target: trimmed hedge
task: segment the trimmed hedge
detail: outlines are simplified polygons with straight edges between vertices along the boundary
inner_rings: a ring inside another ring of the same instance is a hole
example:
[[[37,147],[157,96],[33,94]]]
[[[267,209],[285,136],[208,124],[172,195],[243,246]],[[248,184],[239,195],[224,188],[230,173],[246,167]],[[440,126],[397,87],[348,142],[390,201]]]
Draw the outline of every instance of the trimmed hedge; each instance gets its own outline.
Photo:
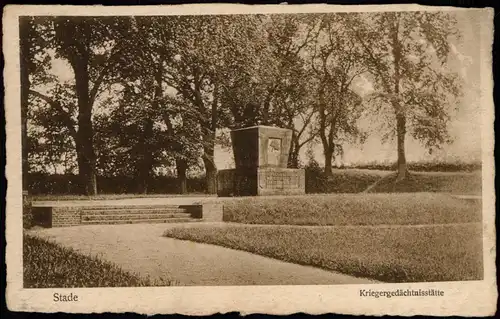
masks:
[[[87,287],[124,287],[147,286],[167,286],[171,284],[168,281],[162,280],[153,281],[148,278],[142,278],[134,274],[124,271],[116,265],[102,260],[96,257],[91,257],[80,254],[71,249],[57,245],[41,238],[25,234],[23,237],[23,284],[24,288],[64,288]]]
[[[79,176],[72,174],[54,174],[32,173],[28,177],[30,194],[35,195],[46,194],[61,195],[80,194]],[[137,190],[137,179],[133,176],[124,176],[108,177],[98,176],[97,180],[98,194],[134,194]],[[172,176],[157,176],[152,178],[148,186],[148,193],[153,194],[178,194],[178,183],[176,178]],[[206,180],[202,177],[188,178],[187,183],[188,192],[192,192],[203,193],[205,190]]]
[[[481,222],[481,201],[470,201],[454,198],[446,194],[428,193],[381,194],[363,193],[365,194],[338,194],[301,196],[282,198],[245,198],[224,202],[224,221],[253,224],[321,225],[378,225],[383,224],[404,225],[452,223]]]
[[[28,229],[32,227],[33,225],[33,221],[32,202],[31,197],[23,194],[23,209],[22,213],[23,217],[23,227],[24,229]]]
[[[478,170],[481,170],[482,166],[481,162],[474,163],[458,162],[439,162],[412,162],[408,163],[408,169],[412,171],[421,172],[470,172]],[[360,164],[354,165],[347,167],[341,167],[347,169],[363,169],[374,170],[395,171],[397,168],[397,163],[387,164],[389,163],[369,163],[365,164]]]

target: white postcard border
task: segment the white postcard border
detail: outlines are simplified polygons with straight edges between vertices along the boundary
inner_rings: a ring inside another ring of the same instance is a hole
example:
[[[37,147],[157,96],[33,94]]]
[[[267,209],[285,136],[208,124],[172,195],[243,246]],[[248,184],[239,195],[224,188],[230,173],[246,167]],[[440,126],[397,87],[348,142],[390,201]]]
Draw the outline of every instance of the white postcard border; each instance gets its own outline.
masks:
[[[482,120],[484,259],[485,279],[481,281],[428,283],[359,285],[312,286],[244,286],[208,287],[105,288],[51,289],[22,289],[22,208],[21,163],[19,47],[19,32],[18,17],[22,15],[146,15],[268,13],[390,11],[397,10],[459,10],[451,7],[427,7],[412,5],[368,6],[284,5],[251,6],[239,5],[215,4],[206,5],[109,7],[97,6],[7,6],[4,10],[4,49],[5,67],[4,71],[7,157],[6,174],[8,185],[7,193],[6,222],[7,304],[9,309],[18,311],[86,313],[115,312],[133,312],[145,314],[174,313],[197,315],[237,311],[245,314],[250,313],[286,314],[301,312],[315,314],[332,313],[376,315],[414,315],[418,314],[480,316],[493,314],[496,307],[497,292],[495,262],[495,219],[493,103],[492,92],[491,49],[493,36],[493,10],[486,10],[482,28],[482,50],[488,51],[481,63],[481,104],[483,108]],[[440,289],[446,294],[442,297],[360,297],[360,289],[386,290],[403,289]],[[52,296],[54,292],[79,294],[81,301],[69,303],[55,303]]]

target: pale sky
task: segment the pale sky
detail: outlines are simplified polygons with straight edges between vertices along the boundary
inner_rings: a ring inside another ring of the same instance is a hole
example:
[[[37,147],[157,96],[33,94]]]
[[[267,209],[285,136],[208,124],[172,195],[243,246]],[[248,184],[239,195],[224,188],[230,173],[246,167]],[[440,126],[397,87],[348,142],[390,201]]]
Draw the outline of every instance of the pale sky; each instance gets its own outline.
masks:
[[[479,101],[480,95],[480,86],[479,61],[485,58],[480,54],[489,54],[489,51],[480,51],[481,37],[479,36],[480,18],[474,11],[463,11],[456,14],[462,34],[462,39],[452,45],[452,55],[450,63],[451,68],[460,74],[464,81],[464,96],[458,112],[450,125],[450,133],[454,140],[453,144],[445,146],[443,150],[435,153],[431,156],[418,142],[407,136],[407,161],[426,161],[434,159],[439,159],[447,161],[461,160],[466,161],[476,161],[481,159],[481,134],[480,130],[481,118]],[[396,158],[396,146],[395,141],[390,141],[385,144],[382,143],[379,133],[374,129],[364,145],[344,145],[345,153],[343,159],[337,159],[338,163],[342,162],[345,164],[375,162],[394,162]],[[63,60],[53,59],[51,72],[59,77],[61,81],[73,81],[73,75],[67,63]],[[216,163],[219,169],[230,168],[234,166],[231,150],[226,150],[216,147]],[[317,160],[320,164],[324,163],[321,144],[319,143],[313,148]],[[363,123],[373,122],[373,127],[377,128],[377,116],[371,116],[363,119]],[[358,81],[357,85],[366,90],[370,88],[371,84]],[[305,161],[306,145],[301,151],[301,159]]]

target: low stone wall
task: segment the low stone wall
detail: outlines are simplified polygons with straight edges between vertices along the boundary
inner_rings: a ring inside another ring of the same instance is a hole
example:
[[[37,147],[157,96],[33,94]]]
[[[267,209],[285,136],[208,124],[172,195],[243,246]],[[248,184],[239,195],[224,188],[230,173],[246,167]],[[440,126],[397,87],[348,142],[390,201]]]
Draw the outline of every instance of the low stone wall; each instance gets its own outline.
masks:
[[[34,225],[45,227],[63,227],[76,226],[84,224],[81,217],[88,213],[88,209],[93,207],[94,209],[98,208],[102,210],[111,209],[117,214],[126,214],[127,209],[130,209],[130,206],[57,206],[52,207],[48,206],[34,206],[32,209]],[[205,203],[201,204],[185,205],[175,206],[185,210],[189,217],[193,219],[203,219],[203,221],[222,221],[223,209],[221,203]],[[147,222],[149,218],[155,218],[146,216],[151,214],[145,211],[143,222]],[[168,214],[168,207],[173,205],[165,205],[165,213]],[[151,206],[144,205],[144,210]],[[143,205],[137,205],[136,208],[141,208]],[[168,216],[167,218],[176,218],[173,216]]]
[[[219,203],[207,203],[203,204],[202,209],[203,220],[209,222],[222,222],[223,220],[223,204]]]
[[[52,227],[59,227],[76,226],[81,224],[81,219],[82,207],[52,207]]]
[[[33,224],[37,226],[48,227],[59,227],[76,226],[81,224],[81,219],[82,207],[41,207],[33,206],[32,209],[33,220]]]

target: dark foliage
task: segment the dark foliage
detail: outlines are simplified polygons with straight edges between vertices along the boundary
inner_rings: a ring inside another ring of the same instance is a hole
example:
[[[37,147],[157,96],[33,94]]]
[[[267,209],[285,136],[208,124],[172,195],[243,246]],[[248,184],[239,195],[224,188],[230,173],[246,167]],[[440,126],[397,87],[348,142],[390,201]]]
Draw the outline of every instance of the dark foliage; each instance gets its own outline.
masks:
[[[321,193],[325,192],[327,188],[328,180],[323,170],[315,161],[305,167],[305,179],[306,183],[305,187],[306,193]]]
[[[482,166],[480,162],[474,163],[464,163],[458,162],[454,163],[438,162],[421,162],[415,163],[408,163],[408,168],[410,171],[425,172],[470,172],[480,170]],[[375,170],[396,171],[397,163],[391,164],[369,163],[367,164],[363,164],[355,165],[342,168],[351,168],[364,169]]]
[[[32,203],[30,197],[24,194],[23,195],[23,228],[28,229],[32,227],[33,225]]]
[[[79,179],[78,175],[62,174],[53,175],[49,174],[36,173],[29,176],[29,181],[30,193],[34,195],[45,194],[63,195],[74,194],[79,194]],[[98,190],[99,194],[116,194],[135,193],[137,188],[137,179],[131,176],[117,176],[115,177],[98,177]],[[155,194],[174,194],[178,193],[178,182],[176,178],[171,176],[157,176],[152,177],[148,185],[148,193]],[[197,193],[201,193],[205,191],[205,181],[203,177],[197,177],[187,179],[187,186],[188,192]]]
[[[156,281],[152,281],[148,278],[141,278],[133,274],[124,271],[116,265],[99,259],[95,257],[90,257],[77,253],[71,249],[62,247],[37,237],[28,235],[24,235],[23,240],[23,282],[24,288],[53,288],[90,287],[124,287],[147,286],[167,286],[170,284],[164,280]]]

